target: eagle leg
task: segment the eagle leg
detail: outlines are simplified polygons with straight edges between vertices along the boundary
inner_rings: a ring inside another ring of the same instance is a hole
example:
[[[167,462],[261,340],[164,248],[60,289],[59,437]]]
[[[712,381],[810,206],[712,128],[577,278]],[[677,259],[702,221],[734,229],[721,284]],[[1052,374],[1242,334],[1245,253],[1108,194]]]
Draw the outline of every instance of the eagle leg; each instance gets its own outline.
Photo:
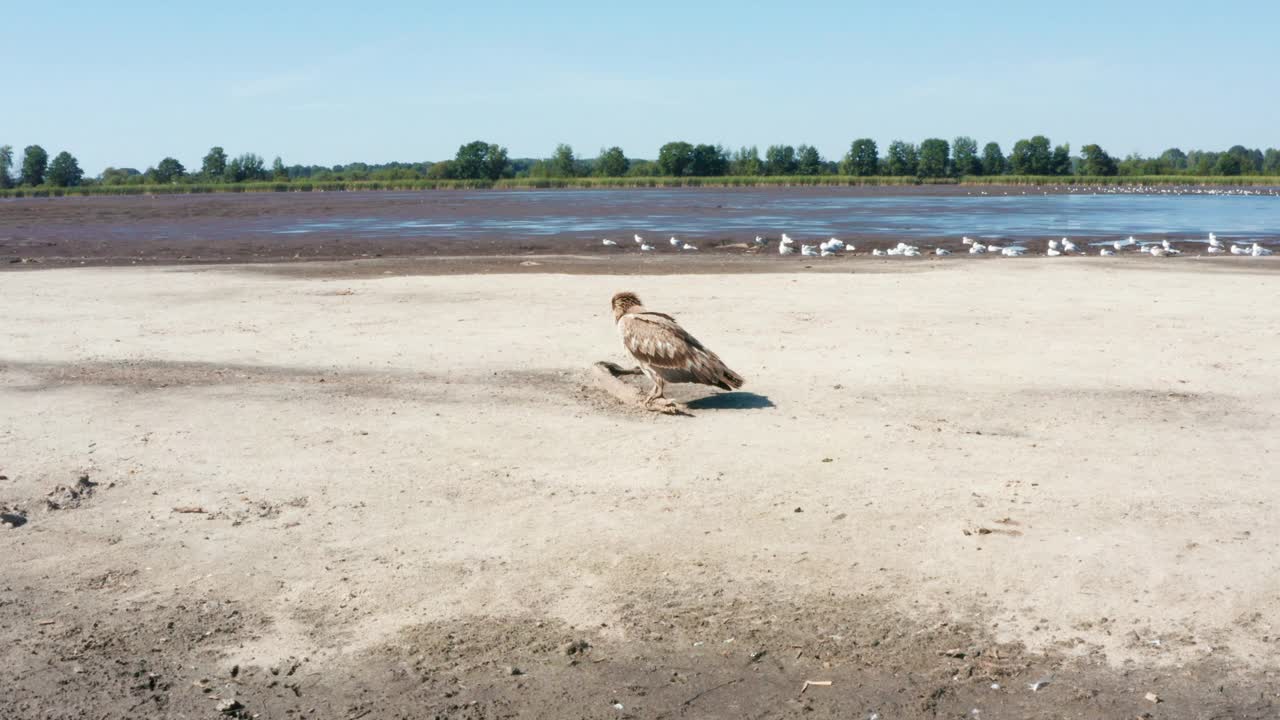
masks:
[[[655,372],[650,371],[648,368],[643,368],[644,374],[650,378],[654,383],[654,387],[646,397],[644,403],[646,407],[650,407],[658,400],[664,398],[664,388],[665,384],[662,378]]]

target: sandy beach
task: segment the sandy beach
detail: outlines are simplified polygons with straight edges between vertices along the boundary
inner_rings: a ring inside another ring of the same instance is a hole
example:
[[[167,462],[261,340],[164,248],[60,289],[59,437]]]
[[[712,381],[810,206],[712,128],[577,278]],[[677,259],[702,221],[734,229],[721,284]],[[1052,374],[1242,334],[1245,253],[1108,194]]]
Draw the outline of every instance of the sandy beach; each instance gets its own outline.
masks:
[[[1011,262],[848,263],[831,272],[563,272],[513,256],[473,274],[395,263],[64,269],[0,274],[0,553],[0,685],[9,717],[296,717],[885,718],[1274,718],[1280,711],[1279,378],[1280,281],[1271,258],[1215,263],[1028,258]],[[748,381],[739,393],[675,385],[692,416],[665,417],[622,406],[590,385],[587,368],[596,360],[627,361],[608,312],[610,294],[626,288],[677,319]]]

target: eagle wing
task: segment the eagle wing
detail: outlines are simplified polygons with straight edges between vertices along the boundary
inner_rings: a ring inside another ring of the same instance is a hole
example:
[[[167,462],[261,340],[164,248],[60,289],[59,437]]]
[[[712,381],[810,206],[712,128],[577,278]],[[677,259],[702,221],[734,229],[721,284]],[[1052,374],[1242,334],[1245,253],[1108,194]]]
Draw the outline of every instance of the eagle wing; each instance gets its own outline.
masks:
[[[669,382],[706,384],[730,390],[740,387],[744,380],[727,367],[720,358],[683,329],[672,317],[659,313],[643,312],[624,314],[618,322],[624,344],[634,357]]]

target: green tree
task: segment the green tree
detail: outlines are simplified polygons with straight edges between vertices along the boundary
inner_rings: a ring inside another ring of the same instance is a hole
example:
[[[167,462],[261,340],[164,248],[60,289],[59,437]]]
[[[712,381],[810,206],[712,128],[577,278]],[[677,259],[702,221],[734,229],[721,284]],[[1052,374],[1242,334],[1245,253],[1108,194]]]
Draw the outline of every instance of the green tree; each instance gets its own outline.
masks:
[[[1267,174],[1271,175],[1280,174],[1280,149],[1273,148],[1269,148],[1265,151],[1262,171]],[[0,154],[4,150],[0,148]]]
[[[241,164],[241,160],[237,157],[228,161],[225,167],[221,180],[225,182],[232,183],[241,182],[244,178],[244,170]]]
[[[921,177],[934,178],[943,177],[949,175],[948,161],[950,153],[950,147],[947,141],[937,138],[929,138],[922,142],[919,149],[919,157],[917,169],[917,175]]]
[[[726,175],[728,169],[729,161],[727,152],[720,145],[700,144],[694,147],[691,156],[691,161],[687,171],[689,175],[706,177]]]
[[[227,163],[227,156],[223,148],[219,146],[213,146],[202,160],[202,164],[201,173],[206,180],[214,182],[221,181],[226,171]]]
[[[919,159],[916,145],[895,139],[890,145],[887,151],[886,168],[887,173],[892,176],[914,176],[917,172]]]
[[[596,174],[605,177],[621,177],[627,174],[630,163],[620,147],[615,146],[606,150],[602,149],[596,161]]]
[[[1231,176],[1236,176],[1241,174],[1243,169],[1239,156],[1229,152],[1225,152],[1218,156],[1214,170],[1218,175]]]
[[[1235,145],[1226,151],[1226,153],[1235,157],[1240,165],[1240,174],[1255,174],[1261,170],[1263,162],[1263,156],[1261,152],[1255,149],[1248,149],[1240,145]]]
[[[849,151],[842,161],[840,170],[843,174],[859,176],[873,176],[879,173],[878,149],[874,140],[867,138],[856,139],[852,144]]]
[[[1045,136],[1037,135],[1028,140],[1019,140],[1015,145],[1010,159],[1013,173],[1020,175],[1050,175],[1053,162],[1053,158],[1049,140]]]
[[[38,186],[44,184],[48,160],[48,153],[39,144],[25,147],[21,173],[21,184],[31,186]]]
[[[279,182],[287,182],[289,179],[289,174],[280,156],[276,156],[273,161],[272,166],[272,180]]]
[[[1163,152],[1160,159],[1166,163],[1174,170],[1183,170],[1187,169],[1188,163],[1188,155],[1178,148],[1170,148]]]
[[[79,185],[83,177],[83,172],[75,158],[68,151],[61,151],[48,166],[47,179],[50,184],[56,187],[70,187]]]
[[[11,187],[12,183],[11,172],[13,165],[13,150],[11,145],[4,145],[0,147],[0,189],[5,189]]]
[[[489,144],[478,140],[460,146],[454,160],[454,176],[460,179],[482,179],[488,176],[488,152]]]
[[[987,175],[1002,175],[1006,170],[1006,161],[1002,151],[998,143],[994,142],[989,142],[984,147],[982,157],[982,174]]]
[[[451,171],[457,179],[482,179],[497,180],[508,173],[509,160],[506,149],[494,144],[487,144],[479,140],[460,146],[455,158]]]
[[[1117,162],[1097,144],[1084,145],[1081,152],[1082,160],[1082,171],[1084,175],[1095,176],[1110,176],[1118,174]]]
[[[823,168],[823,162],[819,152],[815,147],[802,144],[797,150],[796,158],[797,168],[797,173],[801,175],[817,175],[821,173]]]
[[[184,177],[186,173],[184,166],[177,160],[172,157],[166,157],[159,162],[154,171],[154,178],[156,182],[163,184],[167,184],[176,182]]]
[[[1210,175],[1214,173],[1219,159],[1219,154],[1213,152],[1193,151],[1188,153],[1188,163],[1194,175]]]
[[[689,167],[692,163],[694,146],[686,142],[678,141],[664,144],[659,150],[657,161],[658,170],[662,175],[678,177],[685,175]]]
[[[958,176],[981,174],[982,168],[978,154],[976,140],[966,136],[955,137],[952,146],[952,163],[953,173]]]
[[[627,172],[628,177],[654,177],[661,174],[661,170],[656,161],[638,159],[631,162]]]
[[[100,182],[105,185],[113,185],[136,184],[142,180],[142,176],[136,169],[130,168],[124,168],[106,167],[100,175]]]
[[[754,176],[761,175],[763,171],[763,165],[756,146],[747,147],[743,146],[733,154],[730,161],[730,171],[733,175],[742,176]]]
[[[1022,139],[1016,142],[1009,156],[1008,162],[1010,173],[1022,175],[1032,174],[1032,167],[1033,163],[1032,154],[1032,146],[1030,140]]]
[[[434,163],[427,169],[426,178],[436,180],[455,179],[456,175],[454,169],[454,161],[447,160]]]
[[[491,180],[497,180],[510,174],[510,161],[508,155],[507,149],[496,144],[490,144],[487,154],[487,177]]]
[[[225,181],[233,183],[257,181],[265,180],[267,176],[264,159],[253,153],[244,153],[228,162],[223,175]]]
[[[562,143],[557,146],[549,165],[549,170],[552,177],[574,177],[576,173],[576,159],[571,146]]]
[[[797,167],[795,149],[788,145],[773,145],[766,149],[764,167],[766,175],[790,175],[795,174]]]
[[[1055,147],[1051,156],[1050,165],[1050,174],[1060,176],[1072,174],[1073,170],[1069,144],[1063,144]]]

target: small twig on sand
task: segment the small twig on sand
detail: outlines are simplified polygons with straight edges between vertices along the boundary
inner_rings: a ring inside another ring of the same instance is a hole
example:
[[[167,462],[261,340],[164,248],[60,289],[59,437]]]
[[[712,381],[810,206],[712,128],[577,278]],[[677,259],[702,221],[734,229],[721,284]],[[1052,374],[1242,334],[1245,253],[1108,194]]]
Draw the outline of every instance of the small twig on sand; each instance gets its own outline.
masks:
[[[196,514],[202,514],[206,512],[202,507],[194,506],[179,506],[173,508],[173,512],[177,513]]]
[[[704,695],[714,691],[742,681],[742,677],[737,679],[731,680],[701,691],[683,702],[682,705],[686,706],[690,705]]]
[[[802,694],[811,686],[828,687],[832,685],[832,681],[819,681],[805,680],[800,693]]]

